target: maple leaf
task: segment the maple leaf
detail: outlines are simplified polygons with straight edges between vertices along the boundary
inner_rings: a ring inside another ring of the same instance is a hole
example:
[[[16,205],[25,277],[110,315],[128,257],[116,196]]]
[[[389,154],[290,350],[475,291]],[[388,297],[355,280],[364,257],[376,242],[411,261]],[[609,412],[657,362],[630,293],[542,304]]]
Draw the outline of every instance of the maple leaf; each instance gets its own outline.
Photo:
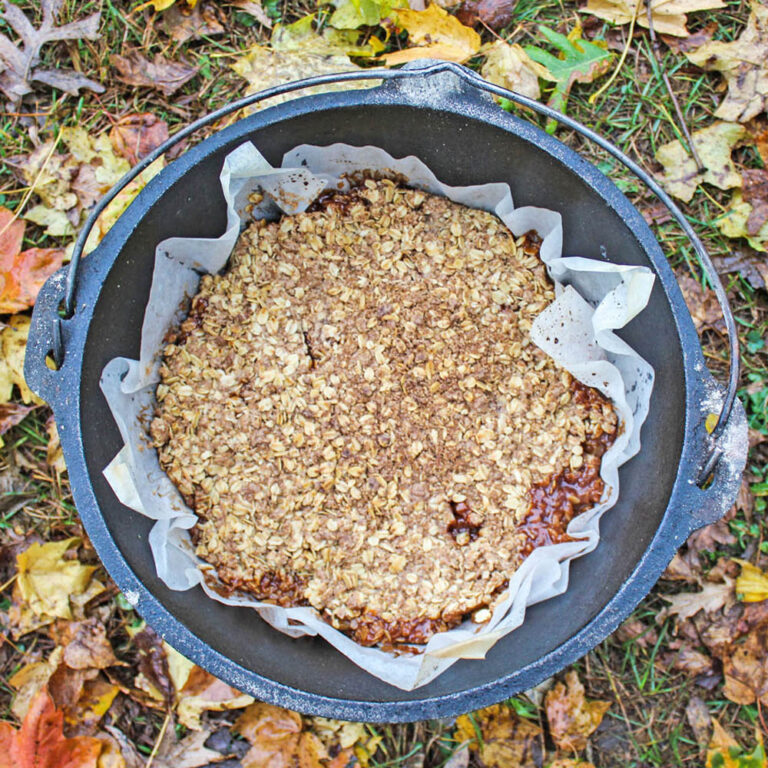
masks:
[[[482,765],[492,768],[505,768],[510,765],[520,768],[533,768],[541,763],[543,755],[543,744],[541,727],[532,722],[519,716],[506,705],[500,704],[482,709],[469,715],[462,715],[457,718],[454,739],[457,743],[468,743],[471,751],[477,753]]]
[[[704,172],[699,172],[695,161],[679,140],[672,141],[659,147],[655,157],[665,169],[661,182],[670,194],[686,202],[691,200],[699,184],[707,183],[722,189],[726,189],[741,186],[742,180],[731,158],[732,148],[746,136],[746,129],[736,123],[717,122],[692,134],[692,139],[704,167]]]
[[[768,6],[758,2],[752,2],[752,11],[745,30],[737,40],[727,43],[720,41],[709,42],[694,51],[685,54],[690,61],[703,69],[721,72],[728,86],[728,94],[716,111],[715,116],[723,120],[745,122],[765,111],[768,106],[768,70],[765,65],[768,58]]]
[[[736,581],[736,592],[740,599],[745,602],[761,602],[768,599],[768,576],[758,568],[752,564],[746,561],[738,559],[733,560],[741,566],[741,572]]]
[[[687,37],[689,33],[686,27],[688,13],[725,7],[723,0],[652,0],[651,8],[654,32],[679,37]],[[642,27],[649,28],[646,3],[640,0],[640,7],[636,8],[638,0],[589,0],[582,12],[589,14],[618,25],[629,24],[636,12],[636,23]]]
[[[596,730],[610,706],[610,702],[602,701],[590,701],[586,699],[584,689],[575,671],[569,671],[566,675],[566,686],[559,681],[545,696],[545,707],[552,737],[558,748],[578,750],[587,746],[587,737]]]
[[[577,26],[566,36],[541,25],[538,30],[559,53],[558,57],[536,46],[525,46],[525,52],[535,61],[547,68],[555,81],[555,86],[547,102],[549,106],[565,114],[569,94],[574,83],[591,83],[598,77],[607,72],[610,67],[612,54],[595,42],[588,42],[581,37],[581,28]],[[555,121],[548,121],[547,132],[554,132],[556,125]]]
[[[14,221],[12,212],[0,205],[0,264],[0,314],[19,312],[33,305],[39,291],[46,279],[62,265],[64,258],[64,250],[59,248],[32,248],[22,251],[21,247],[25,226],[23,221]]]
[[[73,94],[84,88],[100,93],[105,90],[102,85],[76,72],[59,68],[51,70],[38,68],[41,48],[47,43],[60,40],[97,39],[100,16],[98,12],[82,20],[59,26],[54,23],[64,0],[41,0],[43,19],[40,27],[35,29],[19,7],[7,0],[3,0],[0,15],[17,34],[22,44],[21,50],[6,36],[0,32],[0,61],[6,65],[0,73],[0,88],[15,105],[22,97],[32,91],[31,82],[39,82]]]
[[[403,8],[396,11],[396,24],[399,29],[407,31],[409,42],[415,46],[390,53],[381,57],[390,67],[420,58],[434,58],[458,62],[464,62],[479,51],[481,42],[479,34],[471,28],[464,25],[455,17],[433,2],[429,7],[421,12]]]
[[[42,690],[34,697],[20,729],[16,731],[8,722],[0,722],[0,768],[96,768],[98,758],[102,750],[102,744],[97,738],[85,737],[65,738],[63,732],[63,714],[55,708],[52,698],[46,690]]]
[[[481,71],[482,76],[490,82],[534,99],[539,99],[540,95],[539,78],[551,81],[555,78],[545,67],[532,59],[519,44],[511,45],[503,41],[498,41],[489,48],[486,55],[486,59]]]

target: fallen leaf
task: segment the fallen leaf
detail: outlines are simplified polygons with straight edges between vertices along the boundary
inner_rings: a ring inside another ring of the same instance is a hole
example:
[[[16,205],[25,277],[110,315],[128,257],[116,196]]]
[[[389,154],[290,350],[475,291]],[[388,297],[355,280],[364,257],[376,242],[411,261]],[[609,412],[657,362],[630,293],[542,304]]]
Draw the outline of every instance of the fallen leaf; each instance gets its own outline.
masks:
[[[517,44],[511,45],[503,41],[498,41],[488,49],[481,73],[484,78],[490,82],[534,99],[540,99],[539,78],[551,81],[555,78],[544,66],[531,59],[522,47]]]
[[[106,634],[106,630],[96,617],[92,617],[83,621],[68,622],[54,628],[54,639],[64,647],[63,660],[71,669],[103,669],[118,663]]]
[[[686,14],[725,7],[723,0],[656,0],[651,5],[653,26],[656,33],[680,37],[687,37],[689,33],[686,27],[687,19]],[[630,23],[633,17],[637,13],[636,23],[645,28],[649,28],[646,2],[642,2],[636,12],[637,2],[632,0],[589,0],[583,12],[588,13],[612,23],[621,25]]]
[[[715,220],[716,225],[723,235],[730,238],[745,238],[751,247],[758,251],[764,252],[768,251],[768,221],[756,232],[750,233],[748,228],[753,212],[753,208],[743,197],[742,190],[735,190],[726,212]],[[759,274],[764,279],[763,275],[768,273],[763,261]]]
[[[692,139],[705,170],[700,173],[692,157],[679,140],[672,141],[659,147],[655,158],[664,166],[664,176],[660,179],[667,191],[674,196],[686,202],[690,201],[699,184],[708,183],[721,189],[726,189],[741,186],[742,180],[731,158],[731,152],[735,144],[746,136],[746,129],[734,123],[716,122],[711,125],[692,134]]]
[[[513,12],[517,4],[517,0],[466,0],[462,4],[456,15],[461,22],[468,26],[475,26],[478,22],[493,30],[499,30],[509,25],[513,18]]]
[[[302,717],[297,713],[264,703],[258,702],[250,705],[235,722],[234,729],[253,746],[242,760],[243,768],[289,768],[298,749],[300,738],[303,728]]]
[[[120,118],[110,131],[110,138],[115,152],[126,159],[132,167],[163,143],[169,138],[168,126],[165,121],[150,113],[130,114]]]
[[[63,714],[55,709],[52,697],[43,689],[34,699],[20,729],[16,730],[7,722],[0,722],[0,768],[96,768],[98,757],[102,749],[102,743],[97,739],[83,736],[66,739],[63,734]]]
[[[768,705],[768,644],[768,626],[762,626],[755,629],[748,634],[745,641],[726,652],[723,657],[723,670],[725,681],[723,692],[727,698],[736,703],[746,705],[752,704],[759,700],[764,706]]]
[[[711,613],[733,602],[735,596],[733,584],[729,579],[723,584],[706,583],[700,592],[690,593],[686,592],[673,595],[662,595],[663,599],[671,604],[664,613],[678,615],[680,621],[684,621],[701,611]]]
[[[764,116],[759,116],[752,120],[747,124],[747,128],[763,163],[763,165],[768,167],[768,119]]]
[[[13,385],[18,386],[22,400],[26,404],[32,403],[40,405],[44,402],[32,392],[27,385],[23,373],[27,339],[31,322],[30,318],[24,315],[15,315],[6,320],[6,326],[0,332],[0,402],[5,402],[10,399]]]
[[[690,583],[701,583],[701,572],[700,565],[697,558],[682,557],[678,551],[675,555],[665,570],[662,576],[663,579],[684,581]]]
[[[725,332],[725,323],[721,309],[714,291],[704,287],[688,273],[678,276],[678,282],[696,328],[700,334],[705,328]]]
[[[709,674],[713,672],[713,659],[709,656],[692,648],[688,644],[684,644],[676,651],[671,651],[666,654],[663,659],[663,666],[679,670],[685,672],[690,675],[696,675]]]
[[[544,702],[552,739],[559,748],[577,750],[584,749],[587,744],[587,737],[597,729],[611,704],[605,701],[590,701],[586,699],[584,689],[575,671],[566,672],[566,685],[559,681],[547,694]]]
[[[765,257],[749,246],[741,244],[732,244],[731,253],[723,256],[714,256],[713,259],[718,273],[723,274],[738,272],[755,290],[768,287],[768,264]]]
[[[768,70],[765,65],[768,58],[768,7],[760,2],[752,2],[752,11],[746,28],[738,39],[732,42],[715,41],[707,43],[696,50],[685,54],[690,61],[706,70],[712,70],[721,72],[728,86],[728,94],[716,111],[714,116],[723,120],[745,122],[765,111],[768,106]]]
[[[195,3],[193,7],[186,5],[175,4],[162,15],[162,28],[172,39],[179,43],[183,43],[189,40],[219,35],[225,33],[223,12],[215,5],[210,3]]]
[[[21,246],[26,222],[13,219],[13,212],[0,205],[0,275],[0,314],[19,312],[33,306],[40,289],[47,278],[62,265],[64,257],[64,249],[52,248],[32,248],[22,251]]]
[[[222,760],[223,756],[219,753],[204,746],[211,734],[207,731],[194,732],[179,741],[176,737],[172,723],[166,730],[166,735],[152,764],[154,768],[199,768]],[[246,768],[245,763],[242,768]]]
[[[56,647],[46,660],[26,664],[8,678],[8,682],[16,691],[11,710],[15,717],[20,720],[24,719],[35,697],[47,684],[52,674],[59,666],[63,652],[62,647]]]
[[[61,6],[60,0],[41,0],[42,23],[36,30],[19,7],[8,1],[4,0],[2,8],[2,19],[20,36],[21,48],[0,32],[0,65],[0,88],[13,104],[18,104],[23,97],[32,91],[31,82],[41,82],[76,95],[82,87],[100,93],[105,90],[102,85],[74,71],[62,69],[49,70],[38,67],[42,47],[48,43],[62,40],[99,39],[100,11],[84,19],[60,26],[56,26],[56,17]]]
[[[28,609],[40,619],[49,623],[56,618],[72,619],[72,611],[70,605],[70,597],[85,592],[97,566],[83,565],[77,558],[65,559],[65,555],[80,544],[79,537],[73,537],[66,540],[42,544],[34,543],[16,557],[18,572],[14,592],[18,591],[18,595]]]
[[[583,761],[579,759],[563,758],[559,758],[550,763],[546,768],[596,768],[591,762]]]
[[[396,11],[396,24],[398,28],[408,32],[408,40],[414,47],[387,54],[381,57],[388,65],[392,66],[419,58],[436,58],[458,62],[463,62],[475,55],[479,50],[481,42],[479,34],[471,28],[466,26],[438,5],[433,3],[424,11],[415,11],[403,8]]]
[[[654,628],[646,625],[641,621],[637,619],[625,621],[616,631],[615,636],[621,642],[635,642],[639,647],[644,648],[655,645],[658,639],[658,636]]]
[[[713,720],[713,734],[707,752],[706,768],[768,768],[768,762],[760,734],[758,732],[758,742],[753,750],[748,754],[726,729],[722,727],[717,720]]]
[[[241,708],[251,704],[255,701],[252,696],[243,694],[194,664],[183,686],[177,690],[177,698],[176,709],[179,722],[186,727],[192,730],[199,730],[202,726],[200,720],[201,715],[206,711],[222,711]]]
[[[132,86],[147,87],[161,92],[166,96],[170,96],[197,75],[199,68],[190,65],[182,61],[175,62],[167,60],[158,52],[152,62],[137,51],[129,51],[126,55],[112,54],[109,58],[110,63],[117,71],[117,80]]]
[[[46,448],[46,460],[49,466],[53,468],[59,475],[66,470],[66,466],[56,424],[52,414],[46,422],[46,431],[49,437],[49,441]]]
[[[253,93],[285,83],[316,75],[339,73],[356,69],[347,56],[334,55],[330,56],[290,51],[276,51],[255,45],[232,63],[232,70],[249,82],[244,94]],[[375,82],[352,82],[306,89],[270,98],[249,108],[253,111],[287,101],[298,96],[335,90],[348,90],[371,87]]]
[[[50,209],[40,203],[26,211],[24,218],[44,228],[44,233],[52,237],[59,238],[70,237],[75,234],[75,229],[66,213],[60,210]]]
[[[407,3],[403,0],[323,0],[335,6],[335,10],[328,19],[328,23],[335,28],[351,30],[364,26],[378,26],[382,20],[387,17],[395,7],[407,7]]]
[[[713,20],[700,29],[684,38],[667,35],[660,35],[661,38],[674,54],[686,53],[703,45],[711,40],[718,29],[718,23]]]
[[[175,693],[174,685],[171,680],[168,662],[162,642],[155,632],[149,626],[143,625],[130,633],[133,641],[140,653],[138,665],[139,673],[135,681],[136,686],[147,693],[164,707],[172,705]]]
[[[750,205],[752,209],[746,223],[746,228],[748,235],[756,235],[768,221],[768,172],[764,169],[750,169],[742,171],[742,196],[744,201]]]
[[[706,703],[699,696],[692,696],[686,707],[686,718],[694,733],[697,742],[701,747],[706,746],[709,740],[709,734],[712,722]]]
[[[104,731],[98,735],[107,745],[100,758],[98,768],[145,768],[145,760],[138,752],[133,744],[121,730],[111,725],[104,725]],[[112,760],[112,755],[116,752],[121,760],[116,759]]]
[[[239,10],[252,16],[261,24],[267,28],[272,28],[272,19],[268,16],[261,3],[257,0],[234,0],[230,4]]]
[[[0,404],[0,448],[4,445],[1,436],[6,433],[9,429],[18,424],[33,410],[33,406],[26,406],[12,402]]]
[[[270,46],[274,51],[308,53],[324,56],[357,56],[366,57],[374,55],[383,46],[374,35],[366,45],[358,45],[359,33],[354,30],[343,30],[327,27],[320,32],[315,29],[315,14],[310,14],[288,25],[279,23],[274,26],[270,39]],[[373,41],[378,42],[378,49],[374,49]]]
[[[459,744],[468,744],[470,750],[477,755],[480,765],[489,768],[531,768],[540,765],[544,754],[542,732],[538,725],[517,715],[512,709],[504,704],[499,704],[479,710],[471,714],[459,716],[456,721],[455,742]]]
[[[748,603],[768,600],[768,575],[752,564],[746,561],[738,559],[733,560],[741,566],[741,572],[736,581],[736,592],[741,600]]]
[[[557,56],[538,47],[526,46],[524,50],[535,61],[547,68],[555,80],[555,86],[546,104],[565,114],[569,94],[574,83],[590,83],[608,71],[611,64],[612,54],[596,41],[590,42],[583,39],[581,35],[581,27],[575,26],[567,36],[541,25],[538,30],[558,52]],[[556,124],[550,120],[547,125],[547,132],[553,132]]]

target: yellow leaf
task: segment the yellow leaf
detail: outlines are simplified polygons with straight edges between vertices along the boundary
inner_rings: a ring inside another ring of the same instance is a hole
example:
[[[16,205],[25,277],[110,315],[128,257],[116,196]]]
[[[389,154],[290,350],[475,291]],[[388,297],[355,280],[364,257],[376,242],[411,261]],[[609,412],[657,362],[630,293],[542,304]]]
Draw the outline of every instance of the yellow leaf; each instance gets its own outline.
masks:
[[[72,619],[70,596],[81,594],[87,589],[96,566],[83,565],[76,558],[65,560],[64,555],[81,542],[77,536],[66,540],[41,544],[35,543],[17,556],[18,575],[16,585],[22,598],[34,613],[43,618],[51,620],[57,618]]]
[[[750,235],[747,229],[747,224],[753,209],[751,205],[743,199],[741,190],[735,190],[728,208],[725,213],[716,220],[715,224],[726,237],[733,238],[745,238],[750,245],[756,250],[764,252],[768,251],[768,221],[764,224],[756,234]]]
[[[11,393],[8,388],[8,379],[19,387],[22,399],[25,404],[33,403],[42,404],[42,400],[31,391],[26,383],[23,371],[27,339],[31,322],[30,318],[24,315],[14,315],[7,322],[7,326],[0,333],[0,347],[3,365],[3,370],[0,374],[0,394],[3,395],[2,402],[7,401],[10,397]]]
[[[768,576],[755,566],[748,562],[734,557],[734,561],[738,563],[741,567],[741,572],[736,581],[736,593],[743,602],[760,602],[768,599]]]
[[[710,435],[713,432],[717,424],[718,420],[718,414],[711,413],[706,417],[705,424],[705,428]]]
[[[141,4],[132,10],[134,12],[138,12],[152,6],[155,12],[160,12],[169,8],[175,3],[175,0],[149,0]],[[196,0],[193,2],[189,3],[190,7],[194,7]]]
[[[17,692],[11,709],[13,713],[19,720],[23,720],[26,715],[32,701],[37,694],[47,683],[60,664],[63,651],[63,647],[56,647],[47,660],[25,665],[9,678],[8,682]]]
[[[418,11],[399,8],[396,12],[397,26],[407,31],[411,43],[417,45],[424,43],[420,54],[399,51],[382,57],[390,65],[397,64],[425,56],[461,62],[470,58],[478,52],[481,42],[480,35],[471,28],[464,25],[456,18],[439,6],[433,3],[426,10]]]
[[[689,33],[686,27],[687,19],[685,14],[724,7],[725,3],[721,0],[656,0],[651,3],[654,32],[681,37],[687,37]],[[591,14],[615,24],[629,24],[636,9],[636,0],[589,0],[586,7],[582,12]],[[645,2],[641,2],[637,15],[636,23],[648,29],[647,10]]]
[[[585,689],[574,670],[566,672],[566,684],[559,682],[548,692],[545,698],[546,712],[552,738],[556,745],[562,749],[581,750],[587,746],[587,737],[597,729],[611,704],[606,701],[588,700],[585,696]]]
[[[37,224],[42,227],[45,227],[45,234],[55,237],[68,237],[74,235],[75,230],[65,211],[50,208],[43,204],[38,204],[29,209],[23,216],[23,218]]]
[[[547,68],[531,59],[522,47],[517,44],[510,45],[502,40],[492,45],[486,55],[486,59],[481,71],[482,76],[490,82],[534,99],[539,99],[540,95],[539,78],[552,81],[554,78]]]
[[[272,32],[270,40],[270,47],[277,51],[289,51],[328,56],[338,55],[355,56],[372,56],[373,48],[369,45],[358,45],[359,33],[354,30],[342,30],[330,28],[326,28],[319,34],[315,28],[315,14],[310,14],[291,24],[276,24]]]
[[[662,182],[669,193],[686,202],[690,201],[698,185],[704,182],[711,184],[721,189],[727,189],[740,186],[742,182],[741,177],[731,159],[731,152],[736,143],[745,137],[747,131],[737,123],[716,122],[709,126],[692,134],[692,139],[705,169],[703,174],[698,172],[695,162],[680,141],[672,141],[660,147],[656,154],[656,158],[664,167],[665,173]]]

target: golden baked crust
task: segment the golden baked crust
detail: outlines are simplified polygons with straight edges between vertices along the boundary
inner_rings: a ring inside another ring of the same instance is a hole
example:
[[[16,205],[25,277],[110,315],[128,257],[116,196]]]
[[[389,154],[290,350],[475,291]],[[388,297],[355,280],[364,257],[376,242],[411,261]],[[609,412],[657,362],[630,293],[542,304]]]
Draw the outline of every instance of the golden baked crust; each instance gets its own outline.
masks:
[[[516,239],[495,216],[384,180],[368,182],[348,194],[327,196],[314,211],[251,225],[241,237],[225,275],[204,277],[189,316],[165,351],[152,434],[164,469],[201,519],[194,532],[198,555],[214,567],[223,583],[284,605],[310,604],[362,643],[422,642],[471,613],[481,622],[533,543],[562,540],[568,519],[600,498],[599,456],[617,430],[613,407],[593,390],[580,387],[527,337],[534,317],[555,297],[533,237]],[[532,500],[558,490],[570,506],[547,533],[550,509],[532,510]],[[541,517],[533,537],[532,511]]]

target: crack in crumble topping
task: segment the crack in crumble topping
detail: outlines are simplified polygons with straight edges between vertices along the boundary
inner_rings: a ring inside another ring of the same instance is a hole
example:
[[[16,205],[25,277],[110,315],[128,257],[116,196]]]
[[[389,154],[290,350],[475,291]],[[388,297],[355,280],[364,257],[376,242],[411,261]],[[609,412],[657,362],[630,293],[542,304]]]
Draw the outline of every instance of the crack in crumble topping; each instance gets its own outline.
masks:
[[[197,553],[228,587],[283,605],[310,605],[362,644],[418,643],[472,615],[485,622],[516,568],[535,545],[565,540],[568,520],[601,500],[600,457],[618,432],[613,406],[598,393],[579,384],[528,339],[532,320],[555,296],[539,254],[536,234],[516,239],[494,215],[385,180],[369,180],[351,192],[328,195],[309,212],[253,224],[242,234],[225,275],[204,276],[189,315],[166,345],[151,433],[163,467],[200,519],[193,532]]]

